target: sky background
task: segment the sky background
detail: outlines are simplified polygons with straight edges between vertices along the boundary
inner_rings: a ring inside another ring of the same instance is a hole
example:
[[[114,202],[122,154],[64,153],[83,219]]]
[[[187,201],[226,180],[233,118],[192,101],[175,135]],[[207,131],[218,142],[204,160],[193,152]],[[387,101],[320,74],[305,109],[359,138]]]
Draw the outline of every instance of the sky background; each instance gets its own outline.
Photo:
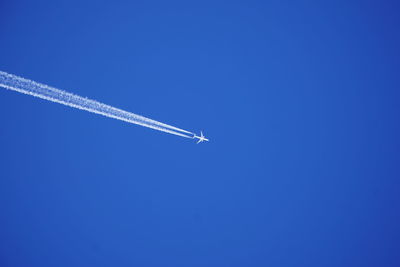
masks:
[[[0,70],[72,92],[197,133],[202,129],[211,142],[196,145],[194,141],[81,111],[0,88],[0,265],[5,266],[266,266],[400,266],[400,220],[400,104],[400,63],[399,4],[395,1],[166,1],[56,1],[0,0]]]

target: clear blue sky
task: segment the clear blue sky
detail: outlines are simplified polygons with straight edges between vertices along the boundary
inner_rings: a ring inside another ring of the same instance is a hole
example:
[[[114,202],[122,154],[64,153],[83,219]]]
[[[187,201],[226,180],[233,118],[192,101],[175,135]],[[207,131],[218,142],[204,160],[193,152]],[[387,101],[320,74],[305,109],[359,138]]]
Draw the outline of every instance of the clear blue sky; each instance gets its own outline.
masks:
[[[38,1],[6,0],[0,2],[0,70],[8,72],[92,98],[191,131],[203,131],[211,142],[197,145],[192,141],[0,89],[0,266],[219,266],[350,266],[400,266],[400,217],[399,208],[400,146],[399,5],[394,1],[169,1]]]

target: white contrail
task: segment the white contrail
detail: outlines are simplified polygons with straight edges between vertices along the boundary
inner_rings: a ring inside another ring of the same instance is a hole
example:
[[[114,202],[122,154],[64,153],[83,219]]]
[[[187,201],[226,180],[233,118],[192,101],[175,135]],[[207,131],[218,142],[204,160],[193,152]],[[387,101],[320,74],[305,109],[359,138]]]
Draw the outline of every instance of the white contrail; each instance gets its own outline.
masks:
[[[101,103],[97,101],[86,98],[58,89],[23,78],[0,71],[0,87],[41,98],[50,101],[62,104],[68,106],[98,114],[108,117],[120,120],[150,128],[172,134],[193,139],[195,134],[191,132],[166,124],[126,111]]]

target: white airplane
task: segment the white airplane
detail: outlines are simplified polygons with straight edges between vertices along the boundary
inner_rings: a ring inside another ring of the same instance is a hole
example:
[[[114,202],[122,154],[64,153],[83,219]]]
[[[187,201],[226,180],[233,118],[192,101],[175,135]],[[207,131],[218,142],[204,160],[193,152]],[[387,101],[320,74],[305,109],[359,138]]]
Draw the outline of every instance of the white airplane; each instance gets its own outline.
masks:
[[[202,132],[202,130],[200,136],[194,135],[193,139],[194,138],[195,139],[196,138],[200,140],[196,143],[199,144],[201,142],[205,141],[209,141],[209,139],[205,138],[205,137]]]

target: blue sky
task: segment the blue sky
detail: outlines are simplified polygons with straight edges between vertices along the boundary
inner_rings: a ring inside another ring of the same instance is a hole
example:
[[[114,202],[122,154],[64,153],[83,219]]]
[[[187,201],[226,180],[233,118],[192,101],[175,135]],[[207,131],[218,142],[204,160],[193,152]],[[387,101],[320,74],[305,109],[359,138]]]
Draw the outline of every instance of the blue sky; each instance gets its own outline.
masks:
[[[202,130],[211,141],[200,146],[189,140],[66,107],[6,90],[0,89],[0,266],[350,266],[399,266],[400,233],[399,228],[400,127],[399,120],[399,7],[396,1],[308,1],[292,3],[288,1],[234,1],[229,3],[214,1],[0,1],[0,70],[50,85],[195,132]]]

